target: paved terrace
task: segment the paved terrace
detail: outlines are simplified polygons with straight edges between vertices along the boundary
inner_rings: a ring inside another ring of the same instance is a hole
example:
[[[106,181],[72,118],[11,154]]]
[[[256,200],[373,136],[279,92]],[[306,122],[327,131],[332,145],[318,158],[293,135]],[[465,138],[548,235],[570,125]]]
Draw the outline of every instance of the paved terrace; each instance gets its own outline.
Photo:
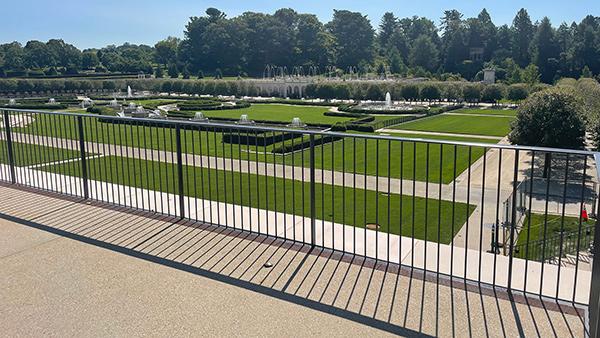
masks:
[[[0,327],[3,334],[10,336],[36,335],[75,336],[191,335],[298,336],[399,335],[501,337],[532,336],[583,337],[586,314],[572,306],[516,296],[512,302],[507,293],[447,280],[390,264],[375,265],[372,260],[334,253],[222,227],[216,227],[120,208],[0,185],[0,297]],[[274,264],[271,268],[263,267],[266,262]]]

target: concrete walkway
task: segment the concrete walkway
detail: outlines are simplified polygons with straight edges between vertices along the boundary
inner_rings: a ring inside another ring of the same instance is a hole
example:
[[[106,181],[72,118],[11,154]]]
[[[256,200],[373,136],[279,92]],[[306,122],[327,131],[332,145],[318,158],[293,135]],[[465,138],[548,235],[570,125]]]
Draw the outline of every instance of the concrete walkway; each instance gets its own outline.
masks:
[[[371,261],[278,241],[270,238],[187,222],[180,222],[147,214],[85,203],[0,186],[0,304],[0,326],[4,335],[11,336],[265,336],[382,336],[386,335],[460,337],[535,336],[584,337],[585,313],[570,306],[519,297],[510,301],[506,294],[472,286],[454,288],[442,277],[438,279],[386,265],[373,265]],[[272,263],[271,269],[263,267],[266,262]]]

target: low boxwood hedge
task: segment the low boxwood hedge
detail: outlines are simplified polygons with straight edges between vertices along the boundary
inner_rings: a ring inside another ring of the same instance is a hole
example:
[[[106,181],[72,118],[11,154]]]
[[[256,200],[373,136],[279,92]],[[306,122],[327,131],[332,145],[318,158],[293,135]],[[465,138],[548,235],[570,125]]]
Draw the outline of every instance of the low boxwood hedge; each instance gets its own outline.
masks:
[[[23,103],[21,104],[10,105],[8,104],[1,106],[3,108],[16,109],[49,109],[54,110],[67,109],[69,105],[63,104],[53,104],[37,103],[39,104],[33,103]]]
[[[243,101],[236,101],[234,105],[224,105],[222,102],[210,100],[204,100],[200,101],[189,101],[178,104],[179,109],[186,111],[197,110],[195,111],[202,110],[227,110],[247,108],[250,107],[250,103]]]
[[[245,132],[237,133],[225,133],[221,136],[224,143],[230,143],[242,145],[265,146],[277,143],[294,138],[302,137],[302,133],[269,133],[265,132],[247,133]]]
[[[423,114],[428,112],[428,108],[421,107],[412,109],[400,110],[374,110],[358,108],[358,105],[348,105],[344,104],[339,106],[338,110],[345,112],[353,113],[366,114],[391,114],[395,115],[400,114]]]
[[[274,153],[284,154],[298,150],[301,150],[310,147],[310,139],[305,139],[304,141],[292,144],[286,144],[275,148],[271,151]],[[325,135],[323,136],[316,136],[314,139],[314,145],[320,145],[336,141],[342,139],[342,137]]]

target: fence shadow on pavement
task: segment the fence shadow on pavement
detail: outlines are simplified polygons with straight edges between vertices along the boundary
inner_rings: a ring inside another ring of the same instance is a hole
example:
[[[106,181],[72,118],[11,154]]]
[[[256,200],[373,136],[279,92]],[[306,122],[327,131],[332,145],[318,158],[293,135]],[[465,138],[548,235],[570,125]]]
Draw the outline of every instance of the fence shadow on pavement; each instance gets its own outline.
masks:
[[[0,205],[0,218],[140,259],[177,269],[256,292],[396,334],[410,336],[548,336],[584,336],[586,314],[579,308],[567,304],[510,294],[505,291],[445,277],[387,263],[247,232],[204,224],[111,205],[94,202],[0,184],[3,201]]]

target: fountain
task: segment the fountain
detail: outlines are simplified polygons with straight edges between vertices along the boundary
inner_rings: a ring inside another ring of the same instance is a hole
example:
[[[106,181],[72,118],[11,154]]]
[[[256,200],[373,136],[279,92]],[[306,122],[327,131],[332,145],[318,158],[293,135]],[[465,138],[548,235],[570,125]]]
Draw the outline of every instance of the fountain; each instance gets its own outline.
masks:
[[[128,98],[132,98],[133,97],[133,93],[131,87],[129,86],[127,86],[127,96]]]
[[[49,104],[55,104],[56,102],[57,101],[53,98],[49,98],[48,103]]]
[[[366,100],[368,101],[363,101],[356,106],[358,108],[362,110],[370,110],[375,112],[378,111],[410,111],[416,108],[426,108],[424,107],[413,106],[406,104],[394,104],[391,95],[388,91],[385,95],[385,101],[374,101]]]
[[[114,98],[111,102],[110,100],[109,107],[114,108],[116,108],[120,105],[119,104],[116,98]]]
[[[254,124],[254,121],[248,119],[248,115],[246,114],[242,114],[239,121],[238,120],[238,124]]]
[[[160,114],[160,110],[152,110],[154,111],[150,111],[148,115],[149,118],[160,118],[163,116]]]
[[[299,117],[295,117],[292,119],[292,123],[288,125],[288,127],[295,128],[302,128],[306,127],[306,124],[302,122],[300,118]]]
[[[122,111],[120,112],[118,112],[117,115],[119,117],[125,117],[125,113]]]
[[[208,118],[206,118],[202,112],[196,112],[193,118],[192,119],[193,121],[202,122],[208,122]]]
[[[11,105],[16,105],[16,100],[14,98],[10,98],[8,104]]]
[[[130,102],[128,106],[129,109],[134,110],[138,108],[136,104],[134,102]]]
[[[93,105],[93,101],[89,98],[84,98],[81,102],[81,108],[85,109],[85,108]]]

